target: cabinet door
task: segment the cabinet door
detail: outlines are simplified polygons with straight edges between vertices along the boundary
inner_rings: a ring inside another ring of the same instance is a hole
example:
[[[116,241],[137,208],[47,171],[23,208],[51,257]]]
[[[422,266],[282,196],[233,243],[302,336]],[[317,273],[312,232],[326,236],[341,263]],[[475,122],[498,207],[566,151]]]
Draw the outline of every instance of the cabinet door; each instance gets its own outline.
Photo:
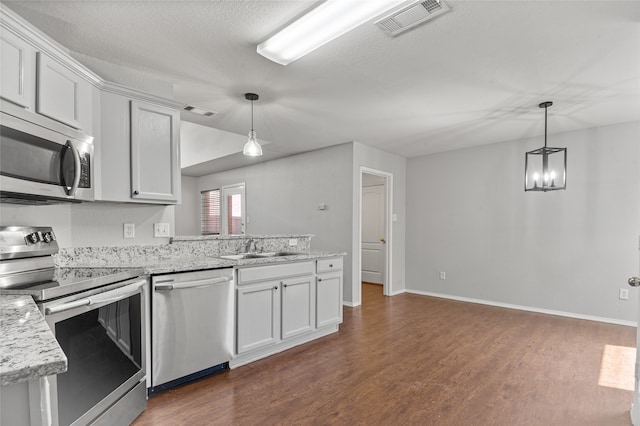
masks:
[[[316,291],[316,327],[319,328],[328,325],[342,323],[342,274],[322,274],[317,276]]]
[[[280,302],[279,304],[280,290],[278,281],[270,281],[250,286],[242,286],[238,287],[237,328],[237,353],[241,353],[275,343],[280,339],[279,334]]]
[[[130,191],[131,185],[130,162],[130,99],[113,93],[103,92],[100,96],[100,127],[101,131],[100,146],[100,156],[96,158],[102,167],[99,174],[100,182],[100,200],[107,201],[127,202],[132,200]]]
[[[180,174],[179,151],[179,112],[173,109],[137,101],[131,101],[131,198],[164,201],[178,202],[179,198]]]
[[[6,30],[0,33],[0,97],[27,109],[33,110],[34,105],[35,75],[35,49],[25,41]]]
[[[44,115],[75,128],[80,129],[80,117],[81,87],[83,82],[81,77],[43,53],[38,51],[37,58],[37,84],[36,109],[37,113]]]
[[[312,276],[296,278],[281,281],[282,291],[282,338],[284,339],[311,331],[314,327],[313,321],[315,308]]]

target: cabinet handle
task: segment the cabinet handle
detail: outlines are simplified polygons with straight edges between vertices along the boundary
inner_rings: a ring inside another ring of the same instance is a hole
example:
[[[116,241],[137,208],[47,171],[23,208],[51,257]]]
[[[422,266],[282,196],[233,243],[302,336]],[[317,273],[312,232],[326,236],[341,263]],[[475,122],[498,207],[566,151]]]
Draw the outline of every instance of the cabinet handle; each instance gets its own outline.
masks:
[[[289,286],[286,284],[284,284],[283,287],[286,288]]]
[[[277,290],[278,288],[278,286],[276,286],[275,285],[274,290]]]
[[[329,264],[329,267],[332,268],[333,268],[333,264]]]
[[[318,278],[318,282],[321,282],[322,280],[322,278]]]
[[[136,191],[133,191],[134,196],[135,195],[139,195],[139,191],[138,190],[134,190]]]

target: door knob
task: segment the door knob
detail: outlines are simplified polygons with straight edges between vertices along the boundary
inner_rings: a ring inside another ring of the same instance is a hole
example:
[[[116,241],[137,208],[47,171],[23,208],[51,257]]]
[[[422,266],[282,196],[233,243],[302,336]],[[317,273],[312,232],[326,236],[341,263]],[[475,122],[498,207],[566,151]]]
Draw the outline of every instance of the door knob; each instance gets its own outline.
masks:
[[[380,242],[384,244],[385,243],[386,243],[384,236],[383,238],[380,238]]]
[[[640,277],[630,277],[628,281],[628,284],[633,287],[637,287],[640,286]]]

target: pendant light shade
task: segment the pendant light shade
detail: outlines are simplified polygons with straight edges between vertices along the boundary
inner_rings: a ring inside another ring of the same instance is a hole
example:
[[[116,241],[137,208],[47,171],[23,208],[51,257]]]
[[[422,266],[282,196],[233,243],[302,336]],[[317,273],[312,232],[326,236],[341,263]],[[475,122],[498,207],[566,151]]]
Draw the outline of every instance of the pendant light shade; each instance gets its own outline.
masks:
[[[525,156],[525,191],[541,191],[543,192],[566,189],[567,148],[556,148],[547,146],[547,108],[554,104],[549,101],[539,104],[539,107],[545,109],[545,123],[544,146],[540,148],[527,152]]]
[[[260,145],[257,140],[256,133],[253,128],[253,102],[259,99],[259,95],[252,93],[246,93],[244,98],[251,101],[251,130],[248,135],[248,140],[243,149],[243,154],[247,156],[259,156],[263,155],[262,149]]]

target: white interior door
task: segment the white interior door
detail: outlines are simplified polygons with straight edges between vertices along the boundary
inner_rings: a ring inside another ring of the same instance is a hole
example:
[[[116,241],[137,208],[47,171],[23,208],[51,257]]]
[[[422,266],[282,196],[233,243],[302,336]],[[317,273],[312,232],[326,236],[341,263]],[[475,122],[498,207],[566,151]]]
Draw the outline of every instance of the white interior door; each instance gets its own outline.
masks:
[[[633,426],[640,426],[640,294],[638,297],[638,312],[637,314],[638,318],[637,337],[636,344],[637,348],[636,352],[635,375],[635,381],[633,401],[631,409],[631,418]],[[629,280],[629,285],[636,287],[640,286],[640,272],[638,277],[631,277]],[[640,261],[639,263],[639,273],[640,271]]]
[[[385,235],[385,184],[380,185],[366,186],[362,188],[362,243],[361,247],[362,281],[373,283],[384,284],[385,272],[385,250],[386,246]]]

